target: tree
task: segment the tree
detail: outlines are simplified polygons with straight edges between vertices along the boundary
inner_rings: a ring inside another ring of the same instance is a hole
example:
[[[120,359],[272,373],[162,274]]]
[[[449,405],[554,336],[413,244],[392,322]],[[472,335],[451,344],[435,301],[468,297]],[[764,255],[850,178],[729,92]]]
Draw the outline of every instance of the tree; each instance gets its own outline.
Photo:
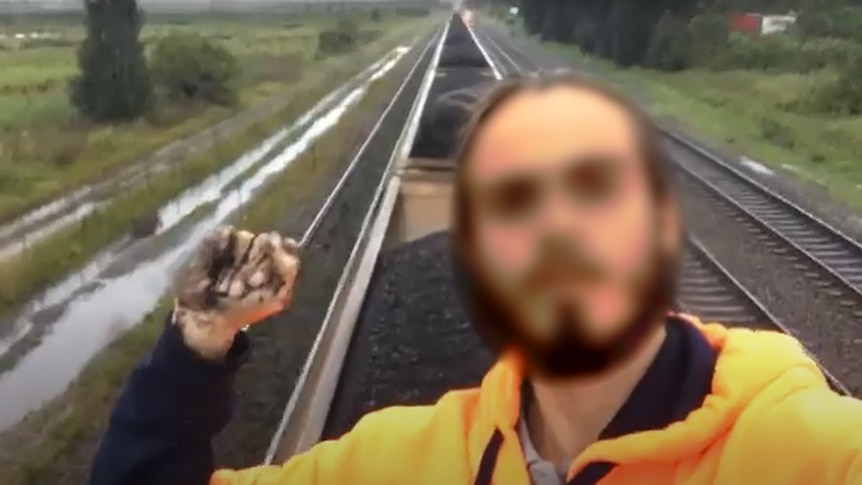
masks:
[[[693,16],[698,6],[697,0],[657,0],[653,1],[631,0],[521,0],[521,13],[527,32],[533,35],[540,35],[542,39],[577,44],[586,52],[603,56],[625,66],[644,63],[648,54],[648,49],[654,36],[654,30],[664,12],[685,23]],[[674,20],[674,27],[678,31],[680,22]]]
[[[541,38],[544,40],[550,40],[560,42],[571,42],[574,32],[573,24],[574,18],[573,12],[578,3],[568,0],[545,0],[545,4],[544,20],[542,24]]]
[[[545,18],[546,6],[545,7],[546,0],[521,0],[520,5],[520,11],[523,16],[526,30],[530,35],[536,35],[541,33]]]
[[[691,52],[691,59],[698,64],[711,64],[719,67],[723,61],[721,57],[727,49],[728,42],[730,33],[726,17],[719,14],[705,13],[694,17],[689,21],[688,29],[692,37]]]
[[[169,98],[175,101],[202,101],[230,106],[238,101],[235,82],[239,74],[239,66],[235,57],[223,47],[209,41],[198,35],[186,34],[174,34],[161,39],[154,49],[152,59],[152,69],[153,79]]]
[[[675,71],[685,69],[690,63],[690,38],[686,19],[675,17],[668,11],[662,15],[655,27],[644,62],[647,67],[669,71]]]
[[[150,105],[152,98],[152,88],[142,45],[138,38],[143,22],[143,16],[135,0],[85,0],[87,36],[78,49],[79,75],[73,79],[70,85],[70,101],[84,115],[97,121],[115,121],[135,119],[143,114]]]

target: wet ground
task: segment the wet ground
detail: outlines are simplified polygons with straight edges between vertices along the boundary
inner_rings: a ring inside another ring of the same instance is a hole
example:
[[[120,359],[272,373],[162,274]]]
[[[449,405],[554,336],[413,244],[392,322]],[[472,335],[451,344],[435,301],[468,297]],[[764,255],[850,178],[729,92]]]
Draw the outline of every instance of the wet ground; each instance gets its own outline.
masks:
[[[358,76],[359,81],[336,91],[295,122],[272,135],[223,170],[164,205],[159,214],[160,222],[156,235],[143,240],[119,241],[105,250],[82,270],[49,289],[39,301],[33,302],[12,322],[0,322],[0,327],[9,329],[0,339],[0,393],[3,397],[3,405],[0,409],[0,431],[13,425],[30,410],[62,392],[90,358],[115,337],[139,322],[154,306],[172,282],[172,275],[202,237],[255,197],[271,178],[284,170],[318,138],[334,126],[345,112],[361,100],[369,83],[396,65],[391,61],[404,55],[407,49],[399,48]]]
[[[289,98],[282,96],[256,106],[215,124],[188,137],[174,141],[157,150],[151,155],[102,182],[95,183],[76,190],[65,196],[39,206],[12,220],[0,224],[0,259],[15,255],[40,240],[82,219],[120,194],[147,182],[149,178],[171,169],[193,154],[210,149],[227,134],[237,132],[277,112],[288,104]],[[373,71],[367,70],[329,95],[327,101],[343,95],[357,82],[366,81]]]

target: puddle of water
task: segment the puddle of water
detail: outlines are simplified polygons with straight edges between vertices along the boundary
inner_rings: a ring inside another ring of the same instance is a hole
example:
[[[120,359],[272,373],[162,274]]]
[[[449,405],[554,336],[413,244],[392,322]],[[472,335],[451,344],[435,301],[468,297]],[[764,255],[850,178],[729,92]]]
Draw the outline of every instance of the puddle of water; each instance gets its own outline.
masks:
[[[75,192],[75,194],[70,196],[52,201],[0,227],[0,239],[4,239],[28,226],[30,226],[53,216],[69,207],[73,202],[84,198],[92,192],[92,187],[86,187]]]
[[[107,203],[117,191],[109,189],[112,184],[119,184],[120,189],[133,186],[147,177],[162,172],[168,168],[169,162],[153,167],[132,167],[119,176],[122,182],[116,180],[93,185],[79,189],[67,196],[48,203],[0,227],[0,259],[14,255],[63,228],[86,217],[96,208]],[[401,46],[371,65],[340,88],[330,93],[289,127],[283,128],[268,138],[257,148],[245,154],[237,161],[213,175],[197,186],[188,190],[159,211],[160,231],[166,230],[205,203],[215,200],[227,184],[258,163],[273,149],[288,136],[305,127],[337,98],[343,95],[347,85],[370,75],[374,81],[382,70],[404,55]]]
[[[85,269],[48,291],[42,301],[33,305],[15,322],[16,334],[0,340],[0,355],[6,352],[19,340],[38,325],[51,327],[39,344],[19,360],[14,368],[0,375],[0,394],[3,398],[3,405],[0,409],[0,431],[15,424],[29,411],[38,407],[64,390],[86,363],[119,332],[125,331],[141,321],[156,304],[170,284],[174,273],[202,238],[255,196],[273,176],[283,171],[318,138],[338,123],[342,116],[362,99],[373,79],[377,79],[394,67],[396,62],[389,61],[379,67],[365,83],[347,93],[334,107],[310,122],[307,130],[228,193],[219,194],[212,210],[182,231],[165,232],[144,242],[151,245],[154,255],[148,258],[126,261],[130,252],[109,248]],[[117,267],[120,262],[126,263],[128,270],[106,276],[106,266]],[[205,205],[209,191],[202,191],[197,199]],[[194,204],[176,205],[184,210]],[[405,51],[399,51],[396,60],[401,58]],[[237,164],[247,159],[241,156]]]
[[[18,40],[29,39],[57,39],[61,37],[58,33],[42,32],[18,32],[12,34],[0,33],[0,39],[4,39],[13,38]]]
[[[771,176],[775,175],[775,172],[763,164],[750,158],[742,155],[739,159],[740,163],[753,171],[758,174]]]
[[[34,230],[17,237],[11,238],[6,242],[0,234],[0,259],[11,256],[20,252],[44,238],[75,222],[80,220],[94,212],[94,210],[103,205],[103,203],[85,202],[76,207],[73,211],[63,216],[41,225]]]

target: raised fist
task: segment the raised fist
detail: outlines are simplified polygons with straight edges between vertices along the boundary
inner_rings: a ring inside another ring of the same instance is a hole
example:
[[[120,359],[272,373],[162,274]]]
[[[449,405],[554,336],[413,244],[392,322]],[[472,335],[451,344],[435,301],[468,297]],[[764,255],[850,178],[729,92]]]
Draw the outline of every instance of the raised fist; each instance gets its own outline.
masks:
[[[204,358],[217,359],[223,357],[230,347],[237,332],[246,326],[254,324],[283,309],[288,305],[293,294],[294,284],[299,267],[298,246],[292,239],[286,239],[276,233],[255,234],[224,226],[206,238],[181,276],[174,311],[174,323],[181,327],[186,344]]]

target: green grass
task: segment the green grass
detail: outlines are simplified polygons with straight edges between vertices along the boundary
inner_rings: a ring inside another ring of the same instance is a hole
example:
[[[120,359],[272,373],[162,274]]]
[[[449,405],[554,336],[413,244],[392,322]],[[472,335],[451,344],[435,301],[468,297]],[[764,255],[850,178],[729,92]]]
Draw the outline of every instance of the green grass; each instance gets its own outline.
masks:
[[[654,112],[659,116],[685,125],[694,134],[709,142],[759,161],[776,169],[793,173],[804,180],[821,186],[834,198],[855,209],[862,209],[862,116],[819,115],[806,112],[805,105],[810,98],[810,93],[830,79],[835,74],[826,70],[809,74],[779,74],[754,71],[736,71],[716,72],[694,69],[676,73],[659,72],[636,68],[622,69],[608,62],[583,55],[577,48],[556,44],[548,47],[627,89],[644,94]]]
[[[154,311],[140,324],[117,339],[88,363],[76,381],[61,395],[39,410],[28,415],[19,425],[0,436],[0,467],[5,485],[33,485],[47,483],[83,483],[98,438],[106,428],[110,410],[128,374],[136,363],[151,346],[159,333],[172,300],[166,296]],[[314,157],[308,151],[282,173],[237,216],[243,227],[256,230],[272,230],[289,208],[299,207],[319,192],[333,172],[338,170],[351,155],[354,147],[342,141],[356,139],[368,129],[369,114],[386,102],[410,66],[405,58],[389,74],[374,84],[360,103],[344,116],[336,126],[317,141]]]
[[[140,160],[172,140],[190,135],[209,125],[279,94],[289,95],[289,88],[310,68],[318,63],[314,58],[317,46],[317,35],[322,29],[331,27],[337,19],[318,16],[287,21],[257,22],[223,20],[182,24],[146,24],[141,36],[149,50],[158,38],[177,32],[193,32],[225,45],[238,59],[242,67],[240,106],[232,108],[212,106],[161,106],[152,116],[132,123],[108,126],[95,125],[79,118],[66,97],[67,82],[77,71],[75,57],[76,43],[83,35],[83,28],[59,24],[56,31],[71,44],[64,47],[49,46],[24,48],[8,44],[0,50],[0,224],[85,184],[105,180],[132,163]],[[382,21],[373,23],[365,17],[358,20],[362,30],[403,31],[418,21],[390,16]],[[18,31],[27,31],[26,26],[18,26]]]
[[[224,140],[212,150],[194,157],[159,175],[154,175],[148,183],[114,200],[105,208],[39,242],[20,254],[0,262],[0,308],[0,315],[9,315],[47,286],[82,266],[100,250],[130,229],[137,218],[151,214],[167,201],[181,192],[232,161],[239,155],[254,146],[270,132],[299,116],[327,93],[395,46],[401,35],[387,36],[344,58],[337,59],[318,69],[308,69],[305,77],[286,94],[294,100],[288,106],[259,123]]]

